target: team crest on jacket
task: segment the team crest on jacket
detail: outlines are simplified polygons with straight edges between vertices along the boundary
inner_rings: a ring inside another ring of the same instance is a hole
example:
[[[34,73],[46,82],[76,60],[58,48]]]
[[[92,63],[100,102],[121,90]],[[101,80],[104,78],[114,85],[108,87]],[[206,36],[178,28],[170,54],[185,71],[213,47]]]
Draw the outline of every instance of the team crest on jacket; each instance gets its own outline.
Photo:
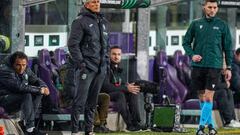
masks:
[[[215,88],[215,84],[212,84],[212,88]]]

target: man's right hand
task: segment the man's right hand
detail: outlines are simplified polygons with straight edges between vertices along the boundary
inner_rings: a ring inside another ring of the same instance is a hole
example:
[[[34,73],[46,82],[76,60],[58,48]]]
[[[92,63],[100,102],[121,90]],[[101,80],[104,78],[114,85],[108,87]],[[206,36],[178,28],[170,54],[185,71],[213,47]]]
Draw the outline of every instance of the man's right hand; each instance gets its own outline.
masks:
[[[127,83],[127,87],[129,92],[134,94],[138,94],[140,91],[140,86],[133,84],[135,83],[129,83],[131,84]]]
[[[193,55],[192,57],[192,61],[195,62],[200,62],[202,60],[202,56],[198,55]]]
[[[44,87],[42,87],[40,91],[41,93],[41,94],[45,95],[49,95],[50,93],[48,88]]]

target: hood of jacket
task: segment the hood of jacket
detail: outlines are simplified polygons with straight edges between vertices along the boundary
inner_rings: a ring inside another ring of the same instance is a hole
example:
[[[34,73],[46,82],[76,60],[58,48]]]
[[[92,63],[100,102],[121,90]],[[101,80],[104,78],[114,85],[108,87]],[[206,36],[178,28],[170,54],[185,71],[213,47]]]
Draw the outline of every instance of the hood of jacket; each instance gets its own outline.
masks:
[[[78,16],[84,15],[82,16],[88,16],[92,18],[97,19],[98,17],[98,16],[102,18],[104,16],[101,12],[99,13],[95,13],[85,7],[83,7],[80,9],[80,13],[78,13]]]

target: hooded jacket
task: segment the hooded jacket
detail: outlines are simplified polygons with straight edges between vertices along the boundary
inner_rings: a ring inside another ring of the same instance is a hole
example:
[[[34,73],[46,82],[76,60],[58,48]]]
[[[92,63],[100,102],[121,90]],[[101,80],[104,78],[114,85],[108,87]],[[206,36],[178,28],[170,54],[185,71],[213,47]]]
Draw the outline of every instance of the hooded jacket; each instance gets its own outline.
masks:
[[[20,75],[16,73],[10,63],[9,57],[8,56],[0,66],[0,96],[9,95],[7,94],[16,93],[20,93],[18,94],[25,93],[31,93],[40,94],[41,87],[47,87],[45,83],[41,80],[32,72],[30,68],[26,68],[26,69],[23,74]]]
[[[73,21],[71,29],[70,36],[68,42],[68,47],[70,54],[70,58],[69,62],[76,66],[74,67],[80,68],[84,68],[86,67],[96,72],[99,72],[99,69],[108,65],[109,58],[108,54],[109,50],[108,37],[108,23],[101,13],[94,13],[84,7],[83,7],[78,17]]]
[[[202,60],[199,62],[192,62],[192,66],[200,67],[215,68],[222,69],[223,65],[223,51],[225,54],[227,67],[231,69],[232,57],[232,44],[231,35],[228,26],[225,22],[220,19],[216,17],[209,18],[203,17],[205,18],[198,19],[193,21],[189,27],[186,34],[185,35],[183,43],[183,46],[185,50],[187,55],[191,57],[194,55],[198,55],[202,56]],[[193,45],[191,44],[193,41]]]

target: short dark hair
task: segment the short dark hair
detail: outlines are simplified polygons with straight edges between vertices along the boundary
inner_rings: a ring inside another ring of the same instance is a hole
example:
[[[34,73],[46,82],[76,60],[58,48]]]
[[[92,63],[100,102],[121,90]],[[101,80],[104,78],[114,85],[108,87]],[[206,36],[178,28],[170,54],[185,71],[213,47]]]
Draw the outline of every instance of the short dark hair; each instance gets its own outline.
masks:
[[[218,4],[218,0],[204,0],[204,4],[206,4],[208,2],[217,2]]]
[[[236,55],[239,55],[240,53],[240,48],[237,48],[236,52],[235,50]]]
[[[115,49],[122,49],[118,46],[114,46],[110,47],[110,50]]]
[[[12,65],[15,63],[16,59],[19,59],[17,58],[22,59],[26,59],[26,61],[28,61],[28,57],[27,56],[24,52],[18,51],[14,52],[10,57],[10,64]]]

